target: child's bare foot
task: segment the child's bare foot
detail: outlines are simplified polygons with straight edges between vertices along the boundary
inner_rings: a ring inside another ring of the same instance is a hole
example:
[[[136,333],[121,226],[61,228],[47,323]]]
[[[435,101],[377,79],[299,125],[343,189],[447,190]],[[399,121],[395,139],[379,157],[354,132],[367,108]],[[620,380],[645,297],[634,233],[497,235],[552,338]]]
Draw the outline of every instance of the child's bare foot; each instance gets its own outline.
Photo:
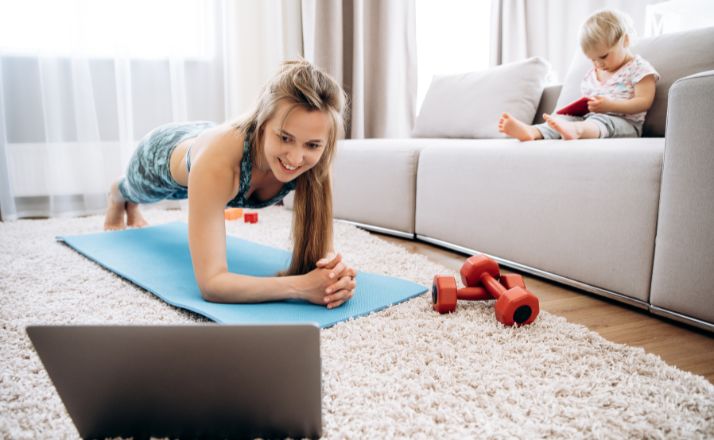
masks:
[[[582,136],[575,122],[559,119],[545,113],[543,116],[548,125],[559,133],[563,139],[568,140],[578,139]]]
[[[127,223],[129,227],[134,227],[139,228],[143,227],[148,226],[148,223],[142,215],[139,208],[138,204],[127,202],[126,207],[127,219]]]
[[[105,217],[104,230],[121,230],[126,228],[125,216],[126,210],[126,203],[121,196],[118,190],[117,183],[114,183],[111,188],[107,199],[108,205]]]
[[[530,141],[543,138],[540,132],[538,129],[519,120],[507,113],[503,113],[499,121],[498,126],[499,131],[511,137],[516,138],[521,141]]]

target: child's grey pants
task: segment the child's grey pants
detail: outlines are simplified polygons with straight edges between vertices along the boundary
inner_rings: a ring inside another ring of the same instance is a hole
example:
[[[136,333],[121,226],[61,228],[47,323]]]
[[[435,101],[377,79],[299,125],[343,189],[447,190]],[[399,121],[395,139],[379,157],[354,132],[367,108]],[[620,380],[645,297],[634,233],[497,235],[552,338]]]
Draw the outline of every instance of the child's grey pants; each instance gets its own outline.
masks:
[[[583,117],[564,115],[553,115],[553,117],[559,118],[570,121],[588,121],[593,122],[599,127],[600,133],[600,138],[635,137],[640,137],[642,130],[642,123],[636,124],[624,118],[618,116],[599,113],[588,113]],[[560,133],[553,129],[546,123],[534,125],[541,133],[544,139],[561,139]]]

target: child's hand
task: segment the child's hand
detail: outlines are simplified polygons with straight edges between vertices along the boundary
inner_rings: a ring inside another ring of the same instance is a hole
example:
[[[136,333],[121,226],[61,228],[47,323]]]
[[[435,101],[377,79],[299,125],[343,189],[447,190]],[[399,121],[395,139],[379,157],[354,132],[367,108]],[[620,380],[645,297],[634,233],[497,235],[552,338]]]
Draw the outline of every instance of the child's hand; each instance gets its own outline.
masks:
[[[327,308],[333,308],[339,306],[348,300],[353,296],[356,285],[355,277],[357,271],[342,262],[342,258],[339,253],[334,255],[329,255],[319,260],[316,264],[317,268],[329,270],[329,276],[334,282],[325,291],[327,301]]]
[[[588,111],[595,113],[606,113],[611,111],[611,105],[612,101],[606,97],[600,96],[594,96],[589,99],[588,104]]]

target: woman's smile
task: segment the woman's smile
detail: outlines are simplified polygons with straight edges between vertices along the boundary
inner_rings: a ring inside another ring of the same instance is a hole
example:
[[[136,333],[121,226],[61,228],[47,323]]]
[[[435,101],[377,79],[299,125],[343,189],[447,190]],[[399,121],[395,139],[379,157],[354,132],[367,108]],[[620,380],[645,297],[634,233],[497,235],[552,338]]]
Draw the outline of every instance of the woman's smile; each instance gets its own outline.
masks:
[[[292,174],[296,173],[300,166],[295,166],[289,165],[287,161],[283,160],[282,158],[278,158],[278,160],[282,167],[283,171],[284,171],[289,174]]]

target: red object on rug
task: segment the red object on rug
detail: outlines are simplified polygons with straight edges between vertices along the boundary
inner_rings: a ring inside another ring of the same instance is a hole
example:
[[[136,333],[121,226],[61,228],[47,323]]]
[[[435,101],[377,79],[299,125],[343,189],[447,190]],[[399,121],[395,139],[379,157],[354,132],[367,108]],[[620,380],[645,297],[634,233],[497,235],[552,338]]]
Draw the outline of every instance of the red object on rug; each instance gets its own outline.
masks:
[[[245,212],[243,215],[245,224],[246,223],[257,223],[258,221],[258,213],[256,212]]]

